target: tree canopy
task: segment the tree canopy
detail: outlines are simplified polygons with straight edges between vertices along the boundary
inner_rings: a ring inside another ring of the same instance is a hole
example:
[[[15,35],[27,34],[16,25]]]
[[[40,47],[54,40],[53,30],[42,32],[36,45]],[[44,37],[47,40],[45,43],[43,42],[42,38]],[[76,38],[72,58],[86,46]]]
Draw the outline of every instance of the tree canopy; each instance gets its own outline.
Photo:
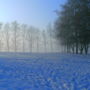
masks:
[[[64,45],[66,48],[68,53],[69,52],[78,53],[76,54],[81,53],[81,55],[84,51],[87,55],[88,51],[88,49],[90,45],[90,0],[68,0],[67,3],[62,6],[63,11],[62,9],[61,13],[59,10],[58,13],[58,17],[55,23],[56,35],[61,42],[63,46]]]

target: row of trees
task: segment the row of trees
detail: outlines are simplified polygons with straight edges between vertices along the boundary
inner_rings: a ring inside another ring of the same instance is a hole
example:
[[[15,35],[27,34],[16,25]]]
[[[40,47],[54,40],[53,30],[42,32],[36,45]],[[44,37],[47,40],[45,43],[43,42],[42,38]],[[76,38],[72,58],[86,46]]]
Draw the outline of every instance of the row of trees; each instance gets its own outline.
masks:
[[[16,21],[12,22],[10,25],[10,23],[2,24],[1,22],[0,27],[0,51],[4,51],[11,52],[9,51],[18,52],[29,52],[27,51],[32,52],[52,52],[52,51],[56,52],[56,49],[54,49],[58,47],[57,46],[55,42],[56,42],[56,40],[53,36],[53,31],[51,26],[49,25],[46,30],[40,30],[32,26],[29,26],[25,24],[20,24]]]
[[[87,55],[90,45],[90,0],[67,0],[67,3],[64,5],[62,7],[63,10],[61,11],[57,11],[58,18],[57,19],[55,24],[56,34],[57,38],[60,40],[61,44],[65,47],[67,52],[72,52],[77,54],[79,53],[81,54],[86,53]]]

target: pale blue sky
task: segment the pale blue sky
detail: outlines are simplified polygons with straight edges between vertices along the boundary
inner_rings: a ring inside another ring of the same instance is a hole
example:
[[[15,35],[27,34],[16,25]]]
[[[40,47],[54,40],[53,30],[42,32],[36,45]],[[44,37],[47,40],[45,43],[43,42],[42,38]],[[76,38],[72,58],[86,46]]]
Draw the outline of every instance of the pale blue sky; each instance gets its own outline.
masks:
[[[56,14],[55,14],[54,10],[56,10],[60,8],[60,4],[63,4],[67,1],[65,0],[0,0],[0,22],[5,22],[3,23],[10,22],[17,20],[20,23],[24,23],[29,25],[33,25],[34,26],[42,29],[46,27],[49,24],[47,23],[52,23],[54,22],[56,18]]]

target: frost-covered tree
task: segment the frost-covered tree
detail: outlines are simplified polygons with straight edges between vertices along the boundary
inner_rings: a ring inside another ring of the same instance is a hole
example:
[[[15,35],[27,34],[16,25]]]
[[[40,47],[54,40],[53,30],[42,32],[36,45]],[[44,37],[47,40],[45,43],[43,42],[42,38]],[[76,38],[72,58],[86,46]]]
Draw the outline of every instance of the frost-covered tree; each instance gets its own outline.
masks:
[[[40,49],[39,48],[39,47],[40,35],[39,37],[40,33],[39,29],[35,29],[35,31],[36,35],[35,33],[36,41],[36,48],[38,53]]]
[[[47,42],[46,33],[44,29],[43,31],[43,35],[44,47],[44,52],[47,52]]]
[[[27,31],[27,38],[29,45],[29,51],[32,52],[33,50],[33,40],[34,42],[33,38],[33,34],[34,30],[33,32],[34,28],[33,27],[29,27]]]
[[[0,50],[1,52],[2,44],[2,36],[1,33],[2,35],[1,29],[2,31],[2,25],[4,24],[0,23]]]
[[[51,24],[49,24],[47,28],[47,30],[49,37],[50,49],[51,52],[53,52],[53,28]]]
[[[5,32],[6,36],[6,42],[7,46],[6,44],[7,48],[8,53],[9,51],[9,44],[10,44],[9,40],[10,34],[9,33],[10,27],[9,23],[6,23],[4,27]]]
[[[14,37],[13,44],[14,42],[14,51],[17,52],[17,46],[18,48],[17,43],[18,33],[19,27],[19,23],[18,25],[17,21],[14,21],[12,24],[13,35]]]
[[[25,46],[26,36],[27,26],[28,25],[24,24],[21,26],[22,34],[22,42],[23,40],[22,44],[23,48],[23,52],[25,52]]]

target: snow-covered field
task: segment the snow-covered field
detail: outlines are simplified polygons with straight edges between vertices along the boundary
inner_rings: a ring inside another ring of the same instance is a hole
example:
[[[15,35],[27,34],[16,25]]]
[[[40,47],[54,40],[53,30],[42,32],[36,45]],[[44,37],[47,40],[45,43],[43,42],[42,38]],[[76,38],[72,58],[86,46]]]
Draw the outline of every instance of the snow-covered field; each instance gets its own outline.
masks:
[[[90,90],[90,56],[88,55],[75,55],[55,53],[53,54],[32,54],[26,53],[22,54],[20,53],[16,54],[12,53],[0,53],[0,90]]]

